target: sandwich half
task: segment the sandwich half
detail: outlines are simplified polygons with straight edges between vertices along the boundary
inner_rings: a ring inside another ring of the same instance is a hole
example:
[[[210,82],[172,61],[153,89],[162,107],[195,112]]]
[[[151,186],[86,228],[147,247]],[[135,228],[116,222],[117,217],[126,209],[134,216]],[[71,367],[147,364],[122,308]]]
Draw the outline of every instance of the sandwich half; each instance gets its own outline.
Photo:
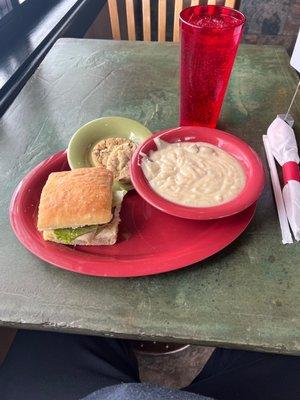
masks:
[[[53,241],[59,243],[71,245],[111,245],[117,242],[118,225],[120,221],[119,215],[121,206],[121,200],[115,207],[113,204],[113,190],[112,192],[113,178],[112,173],[104,168],[100,167],[93,168],[85,168],[68,171],[51,173],[42,191],[39,207],[37,226],[38,230],[42,231],[44,240]]]

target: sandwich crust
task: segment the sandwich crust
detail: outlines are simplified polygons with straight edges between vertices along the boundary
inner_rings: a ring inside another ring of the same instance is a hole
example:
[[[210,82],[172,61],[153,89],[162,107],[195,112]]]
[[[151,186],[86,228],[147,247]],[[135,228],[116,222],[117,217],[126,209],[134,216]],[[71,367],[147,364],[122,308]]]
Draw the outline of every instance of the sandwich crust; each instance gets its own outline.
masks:
[[[84,168],[68,171],[51,173],[42,191],[40,200],[37,226],[39,230],[44,230],[64,228],[75,228],[87,225],[107,224],[112,218],[112,186],[113,180],[112,173],[104,168],[100,167]]]

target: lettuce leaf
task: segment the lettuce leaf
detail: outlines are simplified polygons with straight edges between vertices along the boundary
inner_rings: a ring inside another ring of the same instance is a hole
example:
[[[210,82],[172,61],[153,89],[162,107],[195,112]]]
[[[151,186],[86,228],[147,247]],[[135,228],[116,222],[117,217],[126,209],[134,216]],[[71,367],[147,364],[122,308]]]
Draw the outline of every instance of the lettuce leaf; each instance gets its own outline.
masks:
[[[56,238],[65,244],[70,244],[78,237],[91,232],[96,232],[98,225],[92,225],[90,226],[85,226],[72,229],[73,228],[55,229],[54,232]]]
[[[112,207],[115,207],[122,204],[123,199],[127,192],[126,190],[114,190],[113,193]]]

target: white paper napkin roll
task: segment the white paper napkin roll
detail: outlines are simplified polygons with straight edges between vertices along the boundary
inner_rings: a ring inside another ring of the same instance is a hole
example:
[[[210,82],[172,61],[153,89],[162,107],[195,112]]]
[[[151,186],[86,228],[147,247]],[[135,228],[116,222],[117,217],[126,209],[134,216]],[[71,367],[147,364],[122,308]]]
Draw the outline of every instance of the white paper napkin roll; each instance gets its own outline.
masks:
[[[299,157],[296,139],[293,129],[281,118],[277,117],[271,124],[268,129],[267,134],[271,148],[272,154],[279,164],[285,168],[284,165],[288,163],[299,163]],[[283,190],[283,198],[288,219],[295,238],[298,242],[300,239],[300,181],[291,179],[285,183]],[[297,165],[293,164],[297,172]],[[293,176],[297,177],[297,173]]]

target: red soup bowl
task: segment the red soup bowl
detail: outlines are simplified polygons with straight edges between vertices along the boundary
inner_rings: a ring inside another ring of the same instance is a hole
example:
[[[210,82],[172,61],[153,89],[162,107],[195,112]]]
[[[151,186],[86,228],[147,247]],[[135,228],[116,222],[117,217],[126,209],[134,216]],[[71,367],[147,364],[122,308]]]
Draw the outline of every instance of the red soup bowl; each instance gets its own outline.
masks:
[[[157,132],[147,139],[136,151],[131,160],[131,178],[134,187],[141,197],[156,208],[166,213],[179,217],[189,219],[206,220],[226,217],[240,212],[252,205],[259,197],[264,187],[265,177],[262,163],[256,152],[246,143],[237,137],[233,135],[220,130],[203,127],[193,126],[185,126]],[[148,155],[151,150],[157,150],[154,138],[159,138],[164,141],[171,143],[187,141],[188,142],[205,142],[216,146],[227,152],[238,160],[245,171],[246,179],[245,185],[241,192],[233,199],[220,205],[205,207],[196,207],[186,206],[174,203],[163,198],[153,190],[145,177],[141,167],[142,158],[145,154]]]

